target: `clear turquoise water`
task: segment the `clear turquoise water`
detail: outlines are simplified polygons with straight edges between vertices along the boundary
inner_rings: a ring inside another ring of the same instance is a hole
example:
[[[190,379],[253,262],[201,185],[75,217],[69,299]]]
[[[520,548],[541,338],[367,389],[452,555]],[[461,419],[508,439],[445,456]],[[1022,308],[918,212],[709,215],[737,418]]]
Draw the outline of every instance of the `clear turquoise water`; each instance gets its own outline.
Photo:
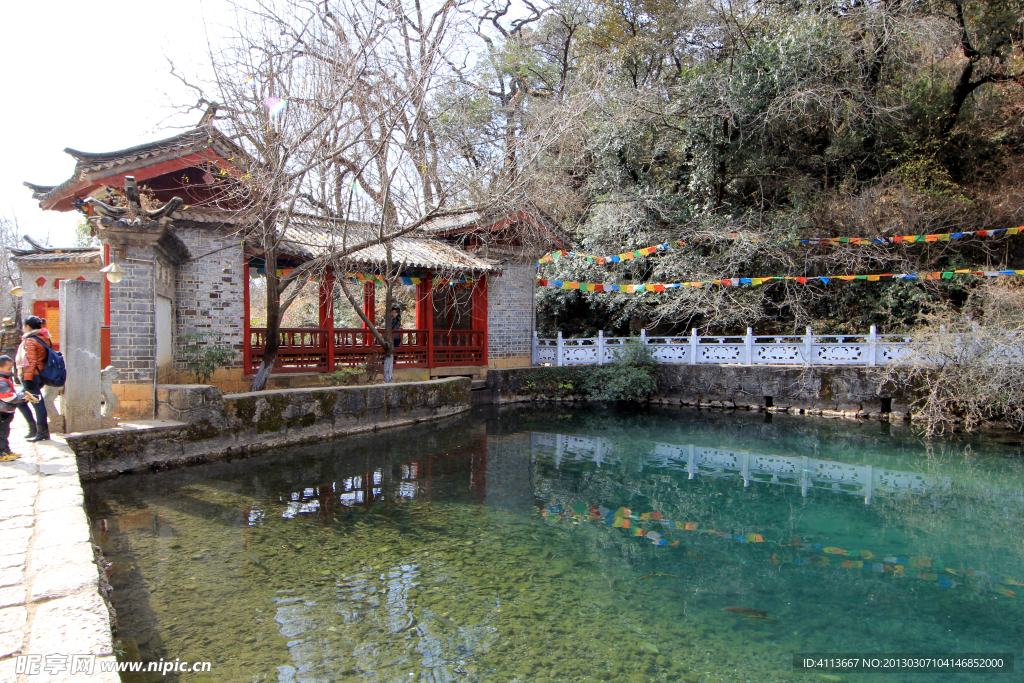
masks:
[[[822,674],[793,671],[793,653],[1016,653],[1024,650],[1024,513],[1024,448],[1011,437],[921,441],[906,426],[674,409],[619,410],[517,407],[480,410],[464,418],[169,472],[123,477],[87,486],[87,501],[96,539],[107,556],[123,659],[209,660],[213,671],[200,675],[125,675],[124,680],[448,682],[661,681],[1020,681],[1021,673]],[[726,606],[766,611],[772,622],[722,610]]]

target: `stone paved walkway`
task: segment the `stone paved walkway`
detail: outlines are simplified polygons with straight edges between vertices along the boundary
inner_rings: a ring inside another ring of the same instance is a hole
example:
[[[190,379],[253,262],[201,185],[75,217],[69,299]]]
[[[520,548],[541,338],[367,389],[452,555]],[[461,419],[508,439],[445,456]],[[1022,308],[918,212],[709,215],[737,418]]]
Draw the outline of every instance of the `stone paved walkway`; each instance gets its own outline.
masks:
[[[87,519],[83,507],[83,493],[74,454],[58,435],[52,441],[30,444],[23,441],[24,421],[16,415],[12,429],[11,449],[23,456],[19,460],[0,463],[0,681],[16,683],[48,683],[67,680],[119,682],[117,673],[100,673],[100,661],[113,661],[109,614],[98,590],[99,573],[94,558]],[[70,676],[66,673],[15,674],[17,654],[64,655],[97,654],[95,674]]]

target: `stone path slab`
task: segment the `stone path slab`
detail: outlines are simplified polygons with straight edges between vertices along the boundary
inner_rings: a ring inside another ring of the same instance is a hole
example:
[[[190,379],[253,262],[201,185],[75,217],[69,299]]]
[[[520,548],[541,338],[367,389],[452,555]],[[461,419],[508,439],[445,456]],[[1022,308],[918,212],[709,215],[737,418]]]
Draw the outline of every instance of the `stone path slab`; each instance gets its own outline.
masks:
[[[95,562],[75,455],[59,435],[47,442],[26,443],[21,437],[25,425],[16,416],[11,441],[12,449],[23,456],[19,460],[0,463],[0,681],[15,683],[56,683],[62,681],[91,681],[117,683],[121,678],[114,672],[101,673],[102,663],[114,661],[109,612],[99,593],[99,570]],[[37,674],[16,673],[18,655],[84,655],[97,655],[92,675],[41,668]]]

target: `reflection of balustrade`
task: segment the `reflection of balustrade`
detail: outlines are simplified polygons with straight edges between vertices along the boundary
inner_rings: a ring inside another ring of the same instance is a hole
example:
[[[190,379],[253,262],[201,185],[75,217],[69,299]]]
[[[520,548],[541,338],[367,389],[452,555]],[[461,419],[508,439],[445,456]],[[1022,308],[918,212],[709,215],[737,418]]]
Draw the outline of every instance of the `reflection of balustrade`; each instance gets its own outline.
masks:
[[[643,329],[638,340],[647,346],[658,362],[681,364],[806,365],[847,365],[864,366],[889,365],[900,362],[908,352],[909,337],[897,335],[878,335],[873,325],[867,335],[814,335],[809,327],[805,335],[781,336],[755,336],[749,327],[746,335],[721,337],[701,336],[693,329],[688,337],[649,337]],[[533,363],[538,364],[564,365],[603,364],[614,361],[627,338],[605,336],[601,331],[597,338],[565,339],[559,331],[556,339],[541,339],[535,335],[533,345]]]
[[[765,455],[739,450],[656,443],[649,454],[640,461],[640,470],[645,467],[683,471],[692,479],[697,475],[715,477],[742,476],[745,488],[752,482],[798,486],[806,498],[809,489],[815,488],[847,493],[862,497],[868,505],[874,495],[894,495],[906,493],[920,495],[951,488],[951,478],[934,479],[921,474],[798,456]],[[553,450],[556,468],[568,459],[593,461],[597,466],[621,464],[621,460],[612,456],[616,449],[616,443],[608,439],[534,433],[530,436],[532,451],[541,448]]]

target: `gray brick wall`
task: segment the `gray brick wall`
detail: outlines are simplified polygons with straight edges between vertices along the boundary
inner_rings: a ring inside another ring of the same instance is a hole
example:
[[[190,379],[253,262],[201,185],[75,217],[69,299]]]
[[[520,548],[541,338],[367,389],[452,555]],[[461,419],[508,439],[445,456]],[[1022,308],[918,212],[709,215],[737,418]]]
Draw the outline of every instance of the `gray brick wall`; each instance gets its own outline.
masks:
[[[182,333],[209,332],[220,334],[219,343],[233,346],[238,352],[233,367],[241,367],[244,317],[244,288],[247,284],[248,273],[243,263],[243,251],[239,240],[233,236],[226,235],[213,228],[178,228],[175,233],[187,246],[194,258],[226,246],[230,248],[179,266],[175,283],[175,301],[176,341]],[[176,361],[176,370],[184,371],[184,364]],[[230,268],[230,273],[223,273],[225,268]]]
[[[532,339],[535,326],[535,287],[536,271],[533,262],[510,262],[504,265],[503,273],[499,276],[489,276],[487,285],[488,303],[488,355],[490,360],[532,356]]]
[[[123,279],[118,283],[112,283],[110,287],[111,339],[111,363],[121,371],[117,383],[128,384],[153,380],[156,361],[155,355],[156,339],[154,301],[154,250],[150,247],[127,245],[125,249],[124,257],[117,260],[124,273]]]

